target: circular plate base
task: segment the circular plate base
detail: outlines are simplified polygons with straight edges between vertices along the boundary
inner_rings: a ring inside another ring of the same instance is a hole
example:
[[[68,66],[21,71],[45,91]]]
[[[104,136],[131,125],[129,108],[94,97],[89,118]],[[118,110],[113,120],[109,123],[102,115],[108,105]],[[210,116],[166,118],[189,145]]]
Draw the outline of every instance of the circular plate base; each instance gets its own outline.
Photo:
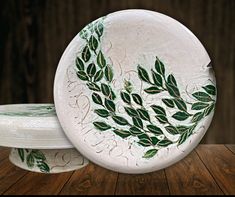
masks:
[[[81,168],[85,166],[89,163],[87,159],[82,156],[76,149],[49,149],[45,150],[33,149],[28,149],[12,148],[11,152],[9,156],[10,161],[15,165],[21,168],[29,171],[45,173],[58,173],[76,170]]]

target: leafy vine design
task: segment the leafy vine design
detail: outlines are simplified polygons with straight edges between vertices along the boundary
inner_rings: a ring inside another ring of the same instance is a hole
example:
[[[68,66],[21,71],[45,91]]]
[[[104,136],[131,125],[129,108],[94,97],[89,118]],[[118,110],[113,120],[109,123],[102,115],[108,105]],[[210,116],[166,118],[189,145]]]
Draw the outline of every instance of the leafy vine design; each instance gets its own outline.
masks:
[[[178,135],[180,136],[177,142],[179,146],[190,136],[200,120],[201,120],[213,110],[215,105],[215,101],[211,96],[216,96],[216,88],[212,85],[203,86],[204,91],[195,92],[191,95],[199,101],[192,104],[185,101],[180,94],[175,77],[171,74],[166,77],[164,64],[157,57],[155,63],[155,69],[151,69],[152,78],[148,73],[141,65],[137,66],[139,79],[150,86],[143,91],[147,94],[158,94],[164,91],[168,91],[170,98],[161,99],[166,107],[179,109],[172,117],[178,121],[183,121],[191,117],[191,126],[185,126],[181,124],[174,126],[167,118],[166,110],[162,106],[156,105],[151,105],[151,109],[156,113],[155,117],[159,123],[164,125],[165,132],[155,124],[152,121],[148,111],[144,106],[144,102],[140,95],[133,91],[133,87],[130,81],[125,80],[124,88],[120,93],[120,97],[125,104],[124,109],[131,121],[129,121],[117,112],[115,103],[116,95],[112,87],[112,82],[114,75],[112,65],[105,57],[101,49],[100,44],[104,32],[103,17],[85,27],[80,33],[80,36],[86,43],[81,52],[76,58],[75,67],[78,78],[86,83],[86,85],[92,92],[92,100],[99,108],[93,110],[100,118],[112,120],[118,126],[112,126],[103,121],[92,122],[95,128],[101,131],[105,131],[110,130],[123,139],[131,137],[134,137],[139,145],[148,148],[148,151],[144,153],[143,158],[150,158],[157,154],[158,150],[174,143],[164,133],[167,132],[172,135]],[[187,111],[190,104],[192,109],[198,112],[193,115]]]

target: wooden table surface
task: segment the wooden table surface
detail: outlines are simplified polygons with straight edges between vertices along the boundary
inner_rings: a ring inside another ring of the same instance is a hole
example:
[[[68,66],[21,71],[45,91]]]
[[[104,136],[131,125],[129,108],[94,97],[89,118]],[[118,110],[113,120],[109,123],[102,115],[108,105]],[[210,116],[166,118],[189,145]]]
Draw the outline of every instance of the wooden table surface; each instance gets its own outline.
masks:
[[[50,175],[30,172],[23,170],[10,163],[8,157],[9,149],[5,148],[0,148],[0,194],[84,194],[115,194],[119,195],[124,194],[235,194],[235,145],[200,145],[184,159],[174,165],[163,170],[141,175],[130,175],[113,172],[105,169],[91,163],[83,169],[71,172]]]

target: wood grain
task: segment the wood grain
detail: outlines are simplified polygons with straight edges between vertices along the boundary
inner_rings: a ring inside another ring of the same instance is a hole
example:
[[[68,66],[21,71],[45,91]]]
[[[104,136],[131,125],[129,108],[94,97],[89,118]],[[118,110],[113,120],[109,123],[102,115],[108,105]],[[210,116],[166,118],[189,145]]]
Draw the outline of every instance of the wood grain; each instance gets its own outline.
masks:
[[[202,145],[198,147],[196,151],[206,167],[207,167],[209,171],[225,194],[229,195],[230,194],[235,194],[235,155],[230,151],[223,145],[210,145],[204,146],[206,145]]]
[[[76,171],[66,185],[65,185],[60,194],[63,195],[113,195],[115,191],[116,184],[118,175],[118,173],[114,172],[108,170],[93,164],[89,164],[88,166],[80,170]]]
[[[229,144],[227,144],[226,147],[235,154],[235,145]]]
[[[0,148],[0,161],[1,161],[9,157],[10,151],[10,149],[9,148],[1,147]]]
[[[47,175],[49,174],[43,174],[39,173],[29,172],[26,176],[15,184],[6,192],[3,194],[10,195],[15,195],[19,194],[26,195],[43,195],[48,194],[46,195],[58,194],[61,190],[64,185],[71,176],[73,172],[69,172],[57,174],[53,174]]]
[[[155,172],[141,175],[137,175],[119,174],[117,186],[115,194],[120,195],[168,195],[169,191],[166,178],[164,171],[165,170],[163,170]]]
[[[182,195],[215,195],[219,195],[223,194],[223,193],[216,183],[213,178],[204,165],[194,150],[193,152],[184,159],[181,161],[172,166],[165,169],[168,182],[170,191],[171,194]]]

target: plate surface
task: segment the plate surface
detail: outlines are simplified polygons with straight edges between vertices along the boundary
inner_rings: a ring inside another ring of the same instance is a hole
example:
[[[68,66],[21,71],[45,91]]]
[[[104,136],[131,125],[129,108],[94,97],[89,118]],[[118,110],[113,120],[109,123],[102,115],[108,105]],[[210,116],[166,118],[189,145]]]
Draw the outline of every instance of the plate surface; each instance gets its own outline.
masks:
[[[56,74],[54,88],[54,97],[57,114],[60,122],[67,136],[78,150],[91,161],[108,169],[125,173],[146,173],[164,168],[180,160],[193,150],[203,137],[209,126],[213,116],[216,99],[216,89],[215,80],[209,57],[199,40],[184,26],[175,20],[163,14],[145,10],[125,10],[110,14],[95,21],[86,26],[71,42],[65,51],[60,61]]]

